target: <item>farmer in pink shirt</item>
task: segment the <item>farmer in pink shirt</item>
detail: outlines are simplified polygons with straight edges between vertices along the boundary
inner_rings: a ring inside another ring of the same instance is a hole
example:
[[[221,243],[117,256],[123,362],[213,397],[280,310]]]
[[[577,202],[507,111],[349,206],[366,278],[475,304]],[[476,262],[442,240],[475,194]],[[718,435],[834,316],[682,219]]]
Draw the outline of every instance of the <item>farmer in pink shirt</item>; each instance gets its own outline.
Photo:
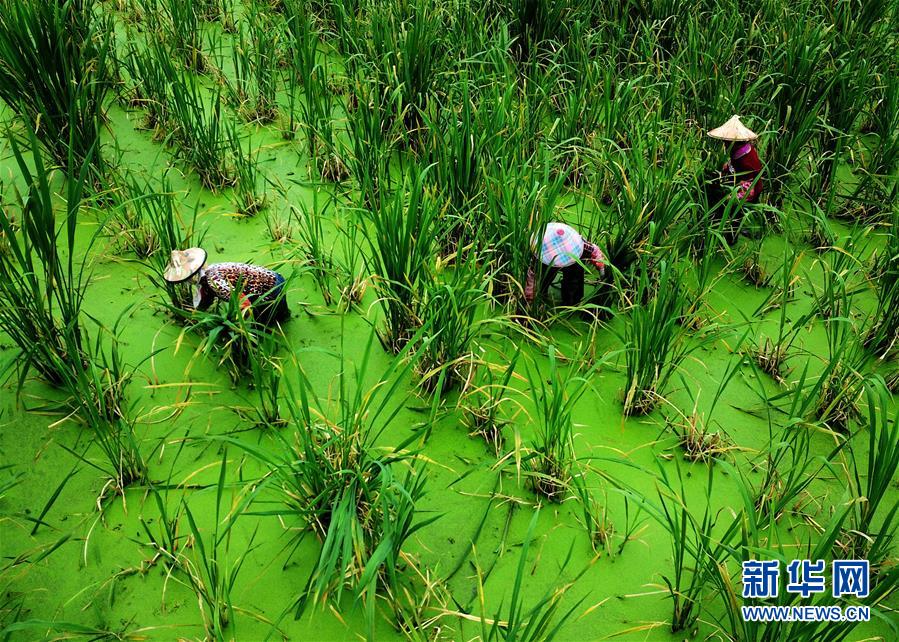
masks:
[[[551,221],[546,227],[539,248],[535,237],[534,244],[539,264],[535,261],[528,269],[525,287],[525,298],[529,303],[534,300],[538,281],[541,296],[546,296],[548,289],[559,273],[561,273],[561,297],[563,306],[576,306],[582,301],[584,293],[584,265],[590,262],[602,275],[605,271],[605,257],[597,246],[584,240],[578,232],[566,224]]]

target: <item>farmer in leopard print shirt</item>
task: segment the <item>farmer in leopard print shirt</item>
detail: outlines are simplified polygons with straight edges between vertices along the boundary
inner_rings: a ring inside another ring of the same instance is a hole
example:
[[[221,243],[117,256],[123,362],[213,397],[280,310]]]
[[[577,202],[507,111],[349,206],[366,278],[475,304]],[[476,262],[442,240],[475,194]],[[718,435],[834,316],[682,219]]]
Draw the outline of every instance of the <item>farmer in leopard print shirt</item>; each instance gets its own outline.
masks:
[[[206,265],[206,252],[200,248],[192,248],[183,251],[177,250],[173,252],[164,276],[169,282],[178,283],[189,281],[194,285],[194,307],[204,311],[216,300],[229,301],[235,291],[239,292],[241,310],[248,313],[252,310],[255,317],[262,323],[282,321],[289,317],[289,312],[283,292],[285,278],[274,271],[258,266],[242,263],[228,262]]]

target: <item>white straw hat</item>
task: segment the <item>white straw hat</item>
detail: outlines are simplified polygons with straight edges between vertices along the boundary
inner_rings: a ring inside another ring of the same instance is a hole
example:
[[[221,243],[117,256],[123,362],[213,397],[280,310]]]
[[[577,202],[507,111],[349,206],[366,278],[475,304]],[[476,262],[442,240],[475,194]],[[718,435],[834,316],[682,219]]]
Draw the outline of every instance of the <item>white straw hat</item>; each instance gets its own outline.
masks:
[[[708,132],[708,136],[720,140],[737,142],[752,141],[757,139],[758,135],[745,126],[737,115],[734,115],[724,124]]]
[[[179,283],[188,280],[200,270],[206,261],[207,255],[206,251],[201,248],[194,247],[183,250],[172,250],[170,261],[163,274],[164,279],[172,283]]]

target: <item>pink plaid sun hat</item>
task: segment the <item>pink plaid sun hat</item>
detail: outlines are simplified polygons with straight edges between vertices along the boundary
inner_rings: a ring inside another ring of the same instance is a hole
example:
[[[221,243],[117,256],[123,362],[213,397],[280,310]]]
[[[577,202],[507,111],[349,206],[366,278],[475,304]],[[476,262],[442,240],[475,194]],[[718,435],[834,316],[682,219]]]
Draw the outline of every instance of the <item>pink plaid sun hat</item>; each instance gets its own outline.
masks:
[[[553,222],[547,224],[540,249],[540,260],[545,265],[553,267],[567,267],[578,261],[583,254],[584,242],[580,234],[567,224]]]

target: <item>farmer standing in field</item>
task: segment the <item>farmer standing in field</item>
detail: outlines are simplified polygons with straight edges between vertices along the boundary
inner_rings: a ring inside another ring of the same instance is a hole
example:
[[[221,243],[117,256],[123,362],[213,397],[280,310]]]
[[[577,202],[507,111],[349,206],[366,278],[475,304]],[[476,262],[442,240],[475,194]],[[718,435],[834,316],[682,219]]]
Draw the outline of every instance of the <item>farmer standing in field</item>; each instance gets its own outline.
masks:
[[[525,298],[529,303],[534,300],[538,282],[540,294],[545,297],[551,284],[561,272],[561,297],[563,306],[577,306],[584,296],[584,265],[589,262],[603,275],[605,271],[605,257],[597,246],[584,240],[578,232],[564,223],[552,222],[547,224],[539,247],[535,236],[533,243],[537,260],[528,269],[525,287]]]
[[[289,316],[289,310],[283,293],[285,278],[272,270],[250,264],[229,262],[206,265],[207,252],[201,248],[190,248],[185,250],[174,250],[163,276],[169,283],[182,283],[190,281],[193,286],[193,304],[196,309],[205,310],[216,300],[228,301],[236,289],[239,293],[241,311],[245,314],[252,313],[257,320],[264,324],[285,321]]]
[[[743,125],[738,116],[734,115],[731,119],[719,127],[708,132],[709,137],[724,141],[725,147],[729,149],[730,160],[724,163],[718,181],[722,187],[726,184],[736,185],[736,197],[744,202],[751,203],[757,202],[761,194],[763,185],[761,178],[762,164],[753,143],[759,136]],[[719,198],[710,199],[709,203],[718,203],[721,199],[718,193]]]

